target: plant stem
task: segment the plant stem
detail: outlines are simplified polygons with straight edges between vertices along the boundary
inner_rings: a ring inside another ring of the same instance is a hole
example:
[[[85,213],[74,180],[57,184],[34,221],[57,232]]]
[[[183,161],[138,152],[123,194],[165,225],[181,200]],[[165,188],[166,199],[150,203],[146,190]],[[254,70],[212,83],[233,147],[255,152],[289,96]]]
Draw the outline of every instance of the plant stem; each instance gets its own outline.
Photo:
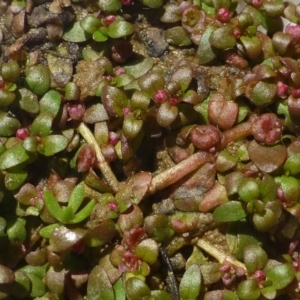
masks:
[[[219,263],[224,264],[222,263],[227,262],[229,263],[235,267],[243,270],[245,274],[247,274],[247,270],[245,265],[241,262],[237,260],[233,257],[222,252],[216,248],[208,242],[206,240],[199,238],[196,244],[198,247],[202,249],[209,254],[219,261]]]
[[[244,138],[252,134],[252,123],[251,121],[247,121],[239,124],[232,128],[224,132],[223,133],[223,138],[221,144],[221,149],[224,149],[229,142],[235,141],[241,138]]]
[[[86,141],[88,144],[93,145],[93,146],[95,150],[97,161],[97,166],[101,171],[106,181],[115,193],[118,191],[119,187],[119,183],[115,175],[112,171],[109,165],[105,159],[97,142],[94,136],[90,130],[84,123],[80,123],[80,124],[77,129],[78,131]]]
[[[156,191],[161,190],[177,181],[198,168],[201,164],[202,165],[207,162],[213,161],[213,156],[205,151],[200,151],[195,153],[186,159],[182,161],[173,167],[170,168],[153,177],[149,187],[148,194],[154,194]]]

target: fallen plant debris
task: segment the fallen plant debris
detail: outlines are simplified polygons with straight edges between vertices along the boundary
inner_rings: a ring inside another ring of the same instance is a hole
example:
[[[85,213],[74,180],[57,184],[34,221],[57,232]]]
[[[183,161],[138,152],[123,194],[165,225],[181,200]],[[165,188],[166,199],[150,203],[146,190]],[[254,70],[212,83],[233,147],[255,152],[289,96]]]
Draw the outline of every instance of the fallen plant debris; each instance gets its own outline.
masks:
[[[300,4],[281,0],[134,0],[63,1],[31,0],[0,1],[0,299],[107,300],[173,299],[230,300],[300,299],[300,51]]]

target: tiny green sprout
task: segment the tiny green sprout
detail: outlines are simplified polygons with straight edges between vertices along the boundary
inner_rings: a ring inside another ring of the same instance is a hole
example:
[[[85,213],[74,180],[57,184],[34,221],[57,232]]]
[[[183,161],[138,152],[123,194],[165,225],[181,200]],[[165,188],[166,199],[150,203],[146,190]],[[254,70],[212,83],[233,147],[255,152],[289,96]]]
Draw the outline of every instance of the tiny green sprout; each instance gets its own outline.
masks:
[[[72,192],[68,201],[68,205],[64,208],[61,207],[55,197],[49,189],[44,189],[44,198],[45,204],[50,213],[60,222],[64,224],[73,224],[81,222],[89,216],[96,203],[94,199],[92,200],[84,207],[78,212],[77,211],[81,205],[84,199],[84,188],[83,184],[78,184]]]

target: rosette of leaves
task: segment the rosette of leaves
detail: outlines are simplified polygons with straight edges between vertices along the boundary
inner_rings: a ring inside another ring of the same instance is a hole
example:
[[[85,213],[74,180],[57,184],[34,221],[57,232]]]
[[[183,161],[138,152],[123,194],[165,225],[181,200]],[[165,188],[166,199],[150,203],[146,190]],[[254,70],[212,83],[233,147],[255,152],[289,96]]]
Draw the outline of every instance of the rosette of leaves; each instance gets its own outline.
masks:
[[[63,37],[66,41],[73,42],[81,42],[89,40],[91,38],[97,42],[105,42],[110,38],[114,39],[123,38],[132,34],[134,31],[132,24],[124,20],[122,17],[118,16],[116,20],[109,25],[108,25],[102,20],[91,15],[87,15],[80,20],[74,23],[71,28],[64,33]]]
[[[60,226],[60,224],[74,224],[79,223],[88,218],[96,203],[94,199],[90,200],[84,207],[80,209],[85,197],[85,193],[83,183],[76,185],[72,192],[68,201],[67,206],[63,207],[59,204],[57,200],[53,194],[50,190],[46,188],[43,193],[44,202],[46,207],[49,212],[59,223],[52,224],[41,229],[40,234],[44,237],[48,238],[54,229]]]
[[[228,177],[229,180],[235,180],[232,182],[227,182],[228,186],[236,191],[240,201],[235,201],[233,200],[221,205],[215,209],[213,214],[216,219],[220,221],[230,222],[240,220],[247,216],[248,214],[252,215],[252,220],[255,227],[258,231],[266,231],[277,224],[282,212],[281,202],[277,198],[277,186],[275,180],[270,175],[266,174],[262,179],[262,180],[251,177],[247,178],[237,177]],[[229,210],[235,212],[229,214]],[[233,184],[237,185],[234,189]]]

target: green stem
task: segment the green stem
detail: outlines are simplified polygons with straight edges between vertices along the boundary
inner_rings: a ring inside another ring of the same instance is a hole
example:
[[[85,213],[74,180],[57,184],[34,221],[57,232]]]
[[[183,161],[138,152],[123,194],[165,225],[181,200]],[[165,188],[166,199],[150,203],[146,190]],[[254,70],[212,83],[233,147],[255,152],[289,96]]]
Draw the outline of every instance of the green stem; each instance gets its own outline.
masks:
[[[109,165],[105,159],[97,142],[94,136],[90,130],[84,123],[80,123],[80,124],[77,129],[78,131],[86,141],[88,144],[93,145],[93,146],[95,150],[97,161],[97,166],[101,171],[106,181],[115,193],[118,191],[119,187],[119,183],[115,175],[112,171]]]
[[[241,262],[237,260],[233,257],[222,252],[205,240],[200,238],[197,242],[196,245],[203,250],[212,256],[220,262],[218,263],[224,264],[222,263],[227,262],[229,263],[235,267],[243,270],[245,274],[247,274],[247,270],[245,265]]]

